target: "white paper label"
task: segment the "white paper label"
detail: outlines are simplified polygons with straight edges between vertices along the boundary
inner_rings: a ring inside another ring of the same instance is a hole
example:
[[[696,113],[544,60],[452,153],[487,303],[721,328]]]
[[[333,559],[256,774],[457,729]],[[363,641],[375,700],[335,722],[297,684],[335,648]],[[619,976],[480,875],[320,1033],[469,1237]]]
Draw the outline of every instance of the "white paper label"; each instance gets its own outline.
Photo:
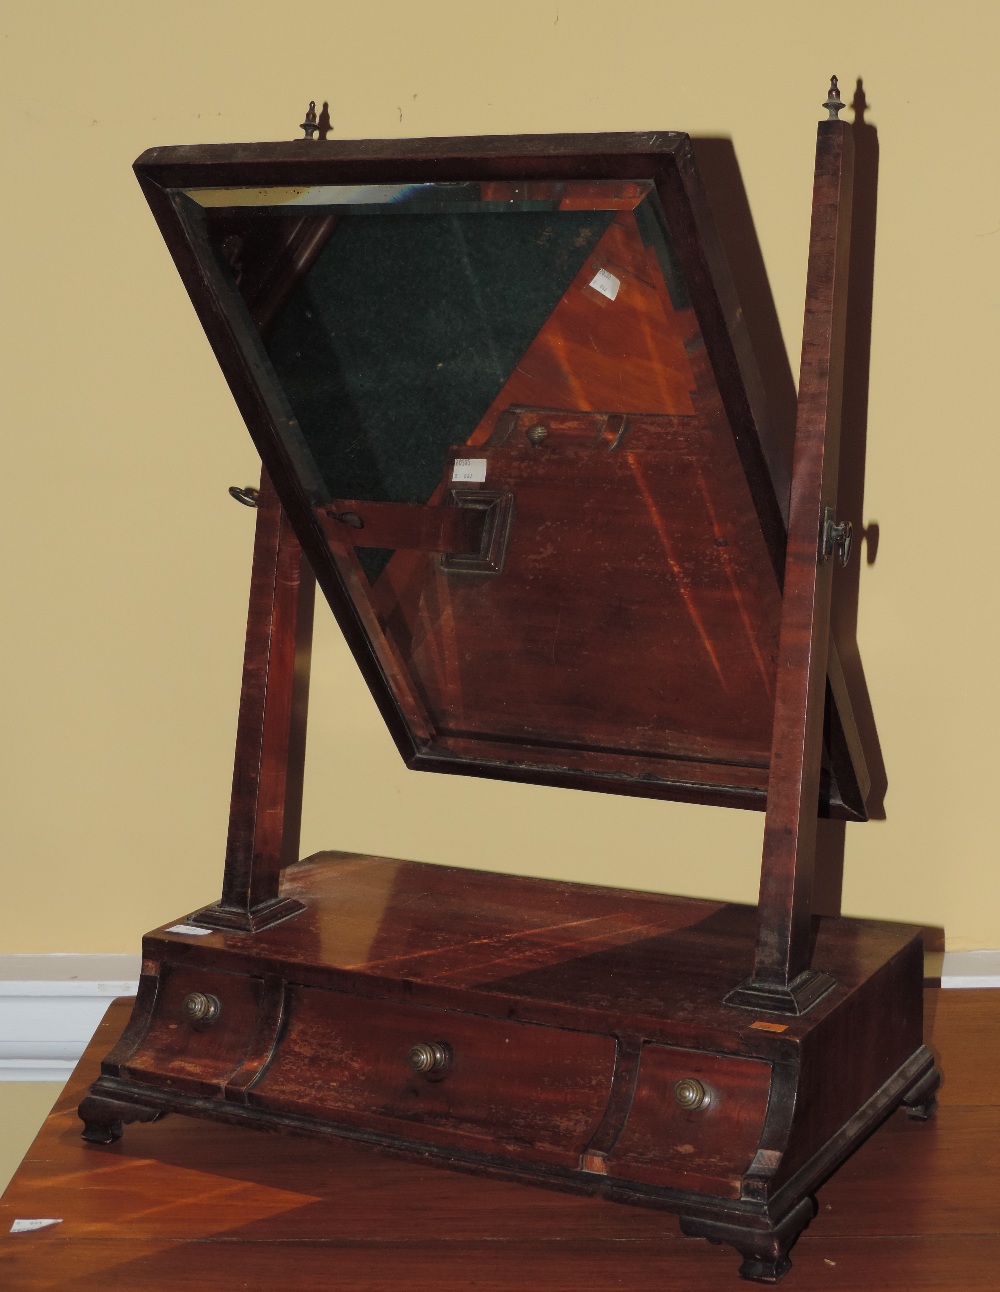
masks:
[[[620,288],[620,280],[604,268],[600,268],[588,285],[611,301],[615,300]]]
[[[197,936],[204,936],[213,931],[208,928],[204,928],[183,923],[167,927],[166,932],[185,934]]]
[[[455,460],[452,475],[452,482],[482,483],[486,480],[487,460],[483,458],[459,458]]]
[[[62,1223],[62,1218],[40,1218],[38,1219],[15,1219],[11,1226],[10,1233],[19,1233],[31,1231]]]

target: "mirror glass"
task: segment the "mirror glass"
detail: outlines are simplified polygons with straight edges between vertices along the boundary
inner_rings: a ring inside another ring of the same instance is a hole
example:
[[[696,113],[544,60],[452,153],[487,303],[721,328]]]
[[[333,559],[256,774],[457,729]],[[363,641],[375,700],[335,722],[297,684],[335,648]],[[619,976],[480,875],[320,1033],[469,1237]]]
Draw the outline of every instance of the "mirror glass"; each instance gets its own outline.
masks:
[[[664,212],[649,181],[523,181],[483,183],[188,190],[232,322],[328,543],[331,567],[353,603],[416,745],[442,758],[489,766],[620,776],[626,781],[696,778],[699,762],[762,768],[768,764],[780,595]]]

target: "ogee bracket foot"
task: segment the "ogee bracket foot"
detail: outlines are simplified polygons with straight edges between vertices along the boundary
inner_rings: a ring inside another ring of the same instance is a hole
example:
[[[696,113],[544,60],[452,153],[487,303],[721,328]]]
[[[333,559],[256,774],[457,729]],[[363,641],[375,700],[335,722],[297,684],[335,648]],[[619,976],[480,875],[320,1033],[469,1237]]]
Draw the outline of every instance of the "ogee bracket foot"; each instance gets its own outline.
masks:
[[[88,1142],[98,1144],[112,1144],[122,1137],[124,1125],[133,1122],[150,1122],[158,1120],[166,1114],[163,1110],[144,1105],[118,1101],[102,1095],[89,1094],[80,1102],[78,1114],[84,1124],[82,1136]]]
[[[902,1102],[905,1107],[907,1116],[912,1119],[921,1121],[928,1120],[933,1114],[937,1106],[936,1092],[941,1083],[941,1072],[934,1066],[904,1094]]]
[[[744,1259],[738,1271],[742,1279],[768,1284],[776,1284],[791,1268],[788,1252],[802,1231],[816,1213],[817,1205],[812,1195],[802,1198],[775,1226],[742,1224],[736,1222],[680,1215],[681,1231],[689,1236],[705,1238],[714,1243],[724,1243],[735,1248]]]

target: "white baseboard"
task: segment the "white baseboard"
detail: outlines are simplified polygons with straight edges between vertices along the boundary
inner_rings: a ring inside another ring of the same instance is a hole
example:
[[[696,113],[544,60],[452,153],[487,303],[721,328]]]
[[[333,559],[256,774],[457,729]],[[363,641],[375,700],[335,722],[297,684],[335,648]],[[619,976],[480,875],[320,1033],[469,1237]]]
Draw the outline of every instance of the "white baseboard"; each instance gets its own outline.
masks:
[[[945,988],[1000,988],[1000,950],[978,950],[962,952],[944,952],[940,974],[941,986]]]
[[[135,994],[140,970],[140,956],[51,954],[47,955],[0,955],[0,1081],[66,1082],[112,999]],[[1000,949],[949,953],[928,958],[928,978],[946,988],[1000,987]]]
[[[36,1082],[41,1081],[64,1082],[68,1079],[111,1001],[117,997],[136,994],[141,957],[128,955],[89,955],[53,954],[49,955],[0,955],[0,1081]]]

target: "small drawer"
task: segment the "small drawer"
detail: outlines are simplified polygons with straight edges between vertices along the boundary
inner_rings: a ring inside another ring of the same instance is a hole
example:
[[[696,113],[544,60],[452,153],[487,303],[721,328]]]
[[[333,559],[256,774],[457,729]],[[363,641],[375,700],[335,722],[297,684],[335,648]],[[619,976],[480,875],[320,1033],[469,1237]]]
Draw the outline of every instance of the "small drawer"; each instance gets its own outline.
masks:
[[[574,1167],[600,1122],[608,1100],[617,1048],[612,1037],[483,1017],[427,1007],[402,1005],[304,987],[289,989],[287,1024],[275,1057],[247,1095],[250,1104],[395,1136],[507,1157],[531,1155],[533,1159]]]
[[[608,1175],[654,1185],[739,1199],[741,1179],[755,1156],[766,1116],[772,1071],[769,1062],[718,1055],[649,1043],[642,1050],[636,1090],[627,1122],[606,1164]]]
[[[262,996],[262,980],[214,970],[175,966],[168,963],[161,965],[159,985],[148,1029],[136,1050],[122,1066],[122,1076],[195,1094],[220,1097],[227,1079],[239,1068],[255,1033]]]

